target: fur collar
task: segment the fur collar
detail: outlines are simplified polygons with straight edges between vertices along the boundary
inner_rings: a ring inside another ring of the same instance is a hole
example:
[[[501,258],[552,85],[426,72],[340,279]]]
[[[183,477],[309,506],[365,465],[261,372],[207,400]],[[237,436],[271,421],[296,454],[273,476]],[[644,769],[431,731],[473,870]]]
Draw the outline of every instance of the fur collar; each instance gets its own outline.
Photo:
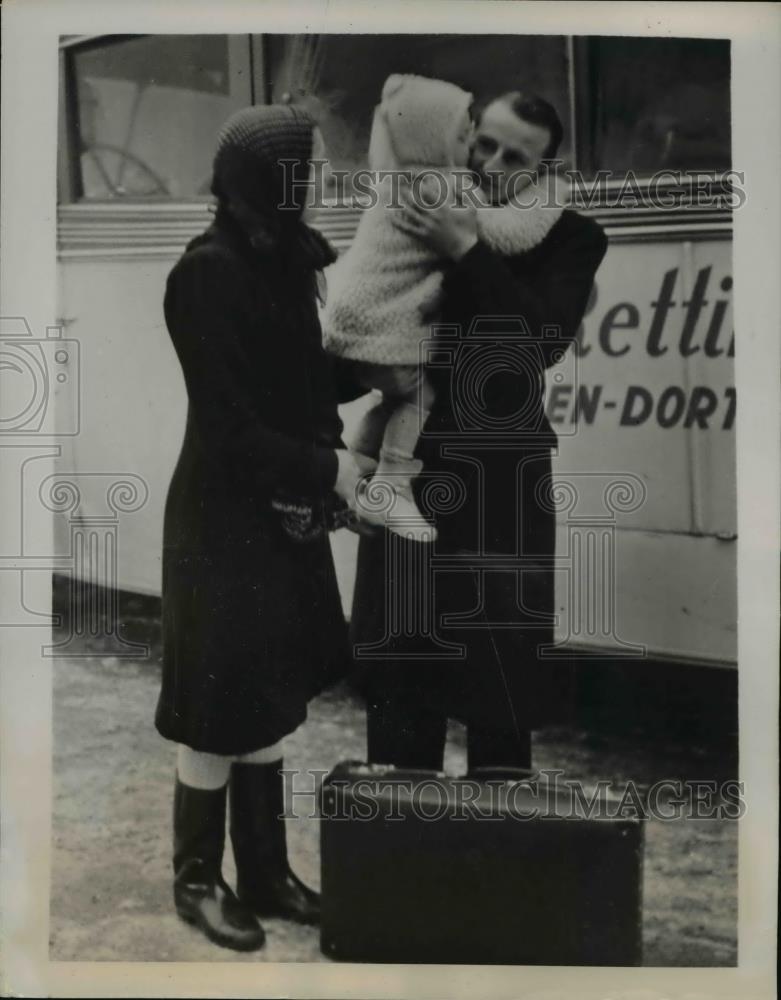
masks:
[[[558,179],[554,186],[555,197],[551,197],[548,186],[539,183],[526,188],[519,197],[520,205],[487,206],[478,208],[478,232],[480,237],[491,249],[508,256],[524,253],[541,243],[558,220],[568,199],[568,187]]]

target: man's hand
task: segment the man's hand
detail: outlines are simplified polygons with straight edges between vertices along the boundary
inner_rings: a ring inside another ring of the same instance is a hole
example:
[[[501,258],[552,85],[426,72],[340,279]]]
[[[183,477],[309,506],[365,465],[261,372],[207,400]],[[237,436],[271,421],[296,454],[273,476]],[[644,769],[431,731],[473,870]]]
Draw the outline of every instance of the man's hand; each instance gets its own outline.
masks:
[[[477,242],[477,214],[475,206],[467,198],[467,204],[455,205],[451,189],[442,205],[427,206],[413,196],[411,186],[403,181],[399,189],[401,208],[392,213],[394,223],[405,232],[419,239],[440,256],[455,261],[465,255]]]

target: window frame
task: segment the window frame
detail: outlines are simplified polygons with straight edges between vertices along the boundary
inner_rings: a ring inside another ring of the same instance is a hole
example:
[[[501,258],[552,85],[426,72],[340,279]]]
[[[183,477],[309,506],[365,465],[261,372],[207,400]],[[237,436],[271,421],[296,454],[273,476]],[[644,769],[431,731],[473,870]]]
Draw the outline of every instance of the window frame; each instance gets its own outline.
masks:
[[[73,55],[87,46],[105,46],[122,40],[144,38],[147,34],[62,36],[59,45],[60,98],[58,112],[58,252],[67,256],[126,256],[170,254],[182,242],[183,234],[194,235],[208,218],[209,197],[178,198],[174,196],[85,199],[78,192],[80,176],[77,93]],[[636,175],[642,202],[638,207],[615,204],[622,181],[612,179],[582,211],[606,227],[613,242],[704,240],[732,238],[732,210],[728,204],[696,203],[704,185],[695,177],[681,184],[659,185],[656,196],[674,192],[678,201],[667,209],[651,199],[649,175]],[[594,94],[593,79],[599,68],[594,65],[592,37],[569,35],[565,37],[568,72],[570,146],[573,169],[580,171],[588,184],[593,177],[594,121],[590,105]],[[244,69],[251,103],[266,103],[271,97],[273,81],[269,78],[271,33],[233,34],[246,54]],[[356,210],[344,204],[325,214],[321,224],[332,238],[346,246],[357,221]],[[731,188],[732,171],[712,171],[709,191],[722,195]],[[117,243],[117,220],[126,235]]]
[[[601,73],[600,61],[598,57],[598,45],[601,40],[612,36],[572,36],[572,61],[571,65],[573,94],[573,162],[584,178],[591,179],[597,176],[598,170],[614,171],[610,165],[598,168],[596,162],[597,158],[599,114],[597,106],[597,98]],[[718,177],[725,175],[732,169],[732,161],[728,167],[698,168],[680,168],[681,173],[706,174]],[[649,179],[666,168],[659,167],[655,170],[637,170],[633,172],[641,189],[648,186]],[[695,39],[705,41],[716,41],[720,39]]]
[[[58,109],[58,161],[57,194],[60,207],[89,205],[102,206],[113,205],[117,206],[144,205],[201,204],[206,200],[201,196],[182,197],[168,196],[145,196],[131,195],[120,197],[85,198],[80,160],[80,127],[75,57],[79,53],[100,48],[106,49],[113,45],[158,36],[148,33],[65,36],[60,39],[59,60],[60,99]],[[263,64],[263,46],[254,44],[255,40],[264,37],[243,33],[226,36],[241,42],[244,49],[241,69],[246,74],[249,102],[254,105],[258,93],[266,88],[261,86]]]

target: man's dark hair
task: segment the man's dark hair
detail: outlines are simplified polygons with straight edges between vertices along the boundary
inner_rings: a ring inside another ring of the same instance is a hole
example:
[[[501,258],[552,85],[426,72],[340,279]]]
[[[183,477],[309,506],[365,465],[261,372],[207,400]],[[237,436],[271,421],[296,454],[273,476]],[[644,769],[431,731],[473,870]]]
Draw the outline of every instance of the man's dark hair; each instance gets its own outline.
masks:
[[[531,124],[546,128],[550,136],[549,142],[543,154],[543,160],[551,160],[556,154],[563,137],[563,127],[557,111],[548,101],[536,94],[529,92],[513,91],[494,98],[481,107],[480,115],[490,103],[498,101],[506,103],[518,118]]]

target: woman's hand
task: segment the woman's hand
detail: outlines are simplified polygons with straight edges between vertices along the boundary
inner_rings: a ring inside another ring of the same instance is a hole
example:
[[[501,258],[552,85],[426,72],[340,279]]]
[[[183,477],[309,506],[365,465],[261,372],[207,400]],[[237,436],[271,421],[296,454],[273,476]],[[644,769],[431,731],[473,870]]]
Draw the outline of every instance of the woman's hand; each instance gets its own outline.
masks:
[[[336,452],[338,463],[337,477],[334,486],[334,492],[344,500],[350,510],[357,511],[357,495],[360,482],[376,469],[376,462],[367,456],[359,455],[345,449],[338,449]]]
[[[402,207],[394,211],[392,216],[394,223],[405,232],[419,239],[440,256],[455,261],[465,255],[477,242],[477,213],[475,205],[468,199],[461,205],[456,204],[451,189],[441,205],[433,204],[429,206],[423,204],[421,198],[415,198],[410,185],[402,180],[399,190],[399,196]]]

